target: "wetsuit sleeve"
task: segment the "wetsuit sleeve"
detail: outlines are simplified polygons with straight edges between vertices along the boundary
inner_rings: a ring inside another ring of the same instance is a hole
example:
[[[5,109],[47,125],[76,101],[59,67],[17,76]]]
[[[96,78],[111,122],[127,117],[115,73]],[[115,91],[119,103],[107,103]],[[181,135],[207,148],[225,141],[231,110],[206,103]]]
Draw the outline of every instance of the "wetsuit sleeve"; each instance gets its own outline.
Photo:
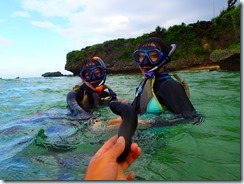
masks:
[[[172,79],[168,79],[161,84],[157,92],[156,91],[156,95],[160,103],[165,106],[174,113],[176,114],[180,114],[184,117],[191,117],[197,114],[192,104],[186,94],[184,88],[181,84],[176,81]]]
[[[111,96],[111,100],[109,101],[116,100],[117,100],[117,95],[112,89],[108,87],[108,92],[109,90],[108,96]]]
[[[78,90],[74,90],[70,91],[67,95],[67,98],[66,98],[68,106],[72,114],[72,115],[77,116],[78,116],[82,119],[87,119],[91,118],[91,114],[85,111],[78,103],[78,101],[79,101],[83,98],[84,92],[80,89]]]
[[[131,104],[133,108],[134,108],[136,113],[139,114],[139,109],[137,103],[137,98],[136,96]]]
[[[109,91],[105,91],[105,89],[102,94],[101,96],[100,94],[100,103],[103,105],[109,105],[110,102],[116,100],[117,100],[117,94],[111,89],[107,87],[107,90]]]

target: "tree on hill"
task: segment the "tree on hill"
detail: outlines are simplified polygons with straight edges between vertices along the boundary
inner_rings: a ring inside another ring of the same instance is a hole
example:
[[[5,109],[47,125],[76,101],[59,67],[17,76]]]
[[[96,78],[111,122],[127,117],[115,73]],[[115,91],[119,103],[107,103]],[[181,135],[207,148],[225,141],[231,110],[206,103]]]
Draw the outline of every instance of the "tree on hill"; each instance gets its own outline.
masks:
[[[238,1],[236,0],[228,0],[227,4],[228,3],[227,11],[231,10],[231,9],[235,8],[235,3]]]
[[[177,43],[177,50],[172,61],[171,66],[178,69],[210,62],[209,58],[212,52],[216,50],[240,50],[240,10],[241,6],[234,7],[237,0],[227,0],[228,4],[228,9],[223,10],[220,15],[214,18],[210,21],[199,21],[188,25],[182,22],[182,24],[170,26],[167,30],[163,27],[157,26],[153,32],[144,34],[135,38],[125,39],[121,38],[114,40],[108,40],[101,44],[92,45],[77,51],[69,52],[66,57],[67,61],[66,62],[65,69],[77,76],[80,72],[80,64],[87,57],[91,57],[95,55],[98,55],[106,61],[109,70],[118,72],[128,70],[135,66],[131,55],[141,42],[146,39],[153,36],[161,38],[167,43]]]

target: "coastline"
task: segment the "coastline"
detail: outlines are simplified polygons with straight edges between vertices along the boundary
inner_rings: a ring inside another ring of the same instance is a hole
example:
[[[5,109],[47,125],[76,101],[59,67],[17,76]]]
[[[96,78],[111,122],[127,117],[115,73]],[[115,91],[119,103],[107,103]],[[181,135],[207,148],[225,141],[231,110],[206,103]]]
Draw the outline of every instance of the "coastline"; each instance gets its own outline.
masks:
[[[180,71],[190,71],[194,72],[199,71],[211,71],[220,70],[220,66],[218,65],[212,65],[208,66],[199,66],[191,67],[183,69],[177,70],[177,72]]]

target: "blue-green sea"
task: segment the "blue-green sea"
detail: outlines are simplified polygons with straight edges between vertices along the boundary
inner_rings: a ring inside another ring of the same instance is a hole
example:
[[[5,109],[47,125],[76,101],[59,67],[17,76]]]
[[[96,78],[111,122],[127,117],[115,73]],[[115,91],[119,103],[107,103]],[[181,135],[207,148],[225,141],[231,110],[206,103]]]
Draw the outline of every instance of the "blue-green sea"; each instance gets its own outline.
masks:
[[[117,133],[117,129],[111,130],[104,128],[94,130],[88,122],[78,120],[70,116],[66,108],[66,94],[80,81],[79,77],[58,77],[48,78],[41,77],[37,78],[0,79],[0,168],[0,180],[82,180],[90,159],[106,140]],[[177,72],[188,81],[191,94],[190,98],[197,111],[205,116],[205,120],[198,126],[191,123],[168,127],[152,128],[144,130],[137,130],[133,138],[142,148],[142,154],[128,170],[136,172],[136,180],[192,181],[241,181],[241,131],[240,72],[208,71],[200,71],[196,72]],[[119,98],[125,98],[131,101],[134,97],[136,88],[142,78],[142,74],[117,74],[115,75],[108,75],[106,83],[116,92]],[[94,111],[95,115],[106,125],[109,119],[117,117],[108,107],[103,107]]]

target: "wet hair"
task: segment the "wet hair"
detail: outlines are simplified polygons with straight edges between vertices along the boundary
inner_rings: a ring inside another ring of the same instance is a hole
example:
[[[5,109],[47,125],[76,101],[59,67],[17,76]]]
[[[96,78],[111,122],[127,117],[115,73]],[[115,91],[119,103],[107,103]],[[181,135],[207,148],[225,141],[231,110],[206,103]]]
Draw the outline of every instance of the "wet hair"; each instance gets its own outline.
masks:
[[[105,68],[106,69],[105,63],[103,62],[101,58],[94,56],[96,57],[92,57],[91,59],[89,58],[84,61],[81,66],[81,70],[82,70],[90,66],[101,66]]]
[[[164,42],[164,41],[157,37],[151,37],[145,40],[139,45],[138,49],[141,49],[145,47],[151,47],[151,44],[154,44],[156,47],[158,49],[164,53],[164,54],[168,55],[171,49],[171,46],[165,43]]]

